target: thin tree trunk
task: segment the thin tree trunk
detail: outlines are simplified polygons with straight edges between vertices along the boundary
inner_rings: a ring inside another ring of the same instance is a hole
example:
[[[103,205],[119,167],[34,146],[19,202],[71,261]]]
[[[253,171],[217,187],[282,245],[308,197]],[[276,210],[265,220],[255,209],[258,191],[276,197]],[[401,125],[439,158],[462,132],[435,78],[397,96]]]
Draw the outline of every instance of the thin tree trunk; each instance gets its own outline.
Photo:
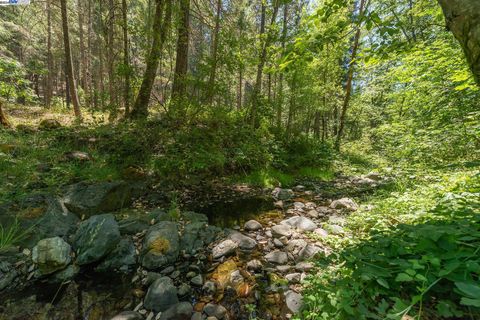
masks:
[[[123,62],[125,71],[124,88],[124,97],[125,117],[130,113],[130,71],[129,56],[128,33],[128,28],[127,11],[128,9],[126,0],[122,0],[122,8],[123,30],[123,44],[124,50],[123,57],[124,61]]]
[[[141,87],[132,110],[130,114],[130,118],[135,119],[146,118],[148,115],[148,106],[160,59],[163,47],[167,34],[170,23],[172,6],[172,0],[156,0],[156,8],[153,26],[153,37],[151,50],[147,60],[147,64]],[[165,7],[165,16],[162,23],[162,16],[164,5]]]
[[[342,137],[344,131],[346,115],[351,97],[354,69],[361,35],[361,26],[362,25],[358,24],[353,43],[351,56],[350,63],[348,70],[347,78],[347,82],[345,90],[345,96],[343,104],[341,111],[339,127],[336,139],[335,146],[335,150],[340,150],[340,146]],[[366,0],[360,0],[359,16],[362,16],[365,8],[365,4]]]
[[[51,0],[47,0],[46,4],[47,6],[47,64],[48,72],[47,76],[46,87],[45,97],[47,107],[51,107],[51,102],[53,95],[53,76],[54,72],[53,67],[52,41],[52,15]]]
[[[2,105],[2,101],[0,101],[0,126],[7,127],[5,128],[10,128],[11,126],[11,125],[6,116],[3,110]]]
[[[277,102],[277,106],[276,125],[278,129],[280,129],[282,122],[282,116],[284,97],[285,96],[283,92],[283,72],[280,72],[279,81],[279,101]],[[283,17],[282,38],[282,57],[285,53],[285,49],[287,33],[288,20],[288,4],[285,4],[284,7]]]
[[[84,7],[82,4],[84,0],[78,0],[77,5],[78,3],[78,9],[79,35],[80,57],[80,72],[79,83],[85,93],[88,91],[86,78],[87,70],[86,55],[86,51],[84,41]]]
[[[184,96],[186,92],[186,77],[188,69],[188,56],[189,38],[190,16],[190,0],[180,0],[180,19],[178,29],[178,35],[176,57],[176,61],[173,85],[172,90],[172,97],[177,99]]]
[[[114,42],[114,38],[115,14],[115,8],[113,0],[109,0],[108,17],[107,40],[107,56],[108,70],[108,74],[109,82],[108,80],[109,100],[109,108],[111,113],[110,117],[114,116],[117,112],[116,100],[115,84],[114,63],[115,65]]]
[[[213,101],[215,90],[215,83],[217,64],[217,57],[219,38],[220,24],[220,20],[222,8],[222,0],[217,0],[216,17],[215,22],[215,26],[213,38],[211,60],[212,58],[212,65],[209,77],[208,86],[207,88],[208,92],[207,97],[207,101],[210,105]]]
[[[73,66],[70,44],[69,32],[67,10],[67,0],[60,0],[61,4],[62,20],[62,27],[63,31],[64,45],[66,60],[66,73],[69,85],[69,91],[72,101],[76,118],[80,121],[82,120],[81,110],[76,87]]]

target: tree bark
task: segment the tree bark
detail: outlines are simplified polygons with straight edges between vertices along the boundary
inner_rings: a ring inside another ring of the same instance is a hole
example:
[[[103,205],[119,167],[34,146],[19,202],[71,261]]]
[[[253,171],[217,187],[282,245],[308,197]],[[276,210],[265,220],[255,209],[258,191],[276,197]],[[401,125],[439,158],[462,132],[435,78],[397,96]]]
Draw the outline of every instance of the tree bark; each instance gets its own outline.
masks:
[[[340,117],[339,126],[335,143],[335,149],[338,151],[340,148],[341,141],[344,130],[346,116],[350,101],[353,81],[353,77],[355,65],[355,61],[357,56],[361,34],[361,24],[359,23],[355,34],[353,43],[352,50],[349,67],[348,69],[347,80],[345,91],[345,95]],[[359,13],[357,14],[361,17],[364,13],[365,5],[366,0],[360,0]]]
[[[141,87],[132,110],[130,114],[130,118],[135,119],[140,119],[148,117],[148,106],[160,59],[160,57],[167,34],[171,18],[172,0],[156,0],[156,8],[153,26],[153,39],[150,53],[147,59],[147,63]],[[165,14],[162,25],[162,16],[164,7],[165,5]]]
[[[8,128],[12,127],[6,116],[3,110],[2,105],[2,101],[0,101],[0,126]]]
[[[45,98],[46,106],[50,108],[53,94],[53,76],[54,72],[53,67],[52,41],[52,14],[51,9],[52,11],[51,2],[53,0],[47,0],[46,4],[47,8],[47,66],[48,71],[47,76],[46,87]]]
[[[446,19],[447,28],[452,32],[462,47],[468,62],[470,68],[478,85],[480,86],[480,1],[476,0],[438,0],[439,3],[443,10],[444,15]]]
[[[62,22],[63,35],[64,41],[64,45],[66,61],[66,70],[65,70],[67,78],[70,96],[72,101],[76,118],[80,121],[82,120],[82,116],[76,87],[75,80],[70,43],[68,22],[67,7],[67,0],[60,0],[61,4]]]
[[[130,113],[130,69],[129,56],[128,33],[128,28],[127,11],[128,9],[126,0],[122,0],[122,16],[123,24],[122,22],[123,32],[123,47],[124,51],[123,56],[123,61],[125,73],[124,86],[124,97],[125,117]]]
[[[180,0],[180,19],[178,29],[178,35],[176,55],[176,61],[173,85],[172,90],[172,97],[177,99],[185,95],[186,89],[186,77],[188,69],[188,52],[189,38],[190,16],[190,0]]]
[[[211,104],[213,100],[215,91],[215,83],[217,64],[217,57],[219,38],[220,24],[220,20],[222,8],[222,0],[217,0],[216,16],[215,23],[214,34],[211,53],[212,64],[210,73],[209,78],[207,90],[208,90],[207,99],[207,103]]]
[[[283,76],[284,76],[283,72],[280,72],[279,81],[279,101],[277,102],[276,125],[278,129],[280,129],[282,122],[282,116],[284,99],[283,84]],[[288,3],[284,5],[283,17],[282,38],[282,57],[285,53],[285,49],[287,33],[288,21]]]

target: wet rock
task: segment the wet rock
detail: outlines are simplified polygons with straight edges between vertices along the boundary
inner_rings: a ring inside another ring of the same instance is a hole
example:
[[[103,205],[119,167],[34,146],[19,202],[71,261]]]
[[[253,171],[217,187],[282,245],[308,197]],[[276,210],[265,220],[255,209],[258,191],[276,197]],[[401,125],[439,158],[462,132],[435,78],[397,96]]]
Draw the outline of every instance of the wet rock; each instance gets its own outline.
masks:
[[[265,256],[265,258],[266,260],[271,263],[276,264],[285,264],[288,262],[288,258],[287,253],[280,251],[274,251],[269,253]]]
[[[262,229],[263,227],[258,221],[254,220],[250,220],[246,222],[244,226],[244,229],[248,231],[256,231]]]
[[[341,198],[343,199],[336,200],[331,203],[330,207],[334,209],[341,209],[347,211],[356,211],[358,208],[358,206],[352,199],[348,198]]]
[[[202,274],[201,276],[200,274],[195,276],[191,279],[191,283],[196,286],[200,286],[199,287],[203,285],[203,279]]]
[[[325,230],[321,228],[318,228],[314,230],[314,234],[321,237],[322,238],[324,238],[328,236],[328,231]]]
[[[194,312],[194,313],[191,318],[191,320],[203,320],[202,313],[200,312]]]
[[[164,312],[163,311],[160,317],[160,320],[190,320],[193,310],[193,306],[188,302],[181,302],[172,306]]]
[[[300,282],[301,280],[301,273],[291,273],[286,275],[285,278],[288,282],[292,284],[296,284]]]
[[[181,240],[181,250],[183,250],[187,253],[192,253],[197,251],[202,248],[209,243],[213,241],[216,235],[217,231],[215,227],[208,226],[203,222],[192,222],[185,226]]]
[[[272,196],[278,200],[281,200],[285,201],[289,200],[294,197],[294,193],[291,189],[287,189],[275,188],[272,192]]]
[[[247,264],[247,269],[255,271],[258,271],[262,269],[263,267],[263,265],[259,260],[255,259],[254,260],[250,260]]]
[[[299,216],[295,216],[281,222],[281,224],[285,224],[295,228],[303,232],[308,231],[314,231],[317,227],[317,225],[311,220],[305,217]]]
[[[42,276],[50,274],[63,269],[70,263],[71,259],[71,248],[69,244],[65,242],[62,238],[58,237],[54,237],[41,240],[38,243],[32,250],[32,259],[34,263],[38,265],[39,276]]]
[[[185,297],[191,292],[191,288],[188,284],[184,283],[178,287],[178,296],[181,297]]]
[[[10,286],[17,277],[18,276],[18,272],[17,272],[12,264],[5,261],[0,260],[0,292]]]
[[[276,225],[271,228],[271,230],[273,237],[279,238],[281,237],[285,237],[289,238],[292,234],[292,230],[290,226],[289,225],[281,224],[280,225]]]
[[[136,263],[136,249],[134,244],[131,238],[122,238],[112,252],[108,254],[102,262],[96,267],[96,271],[103,272],[111,270],[112,271],[116,271],[127,272],[133,269]]]
[[[61,123],[58,120],[54,119],[45,119],[41,121],[39,125],[39,129],[46,130],[52,130],[57,129],[62,127]]]
[[[113,320],[140,320],[144,319],[142,315],[140,313],[132,311],[126,311],[122,312],[110,319]]]
[[[230,239],[235,242],[238,247],[243,250],[253,250],[257,245],[256,241],[253,239],[240,233],[235,231],[236,232],[232,232],[229,236]]]
[[[237,243],[230,239],[228,239],[223,241],[212,249],[212,253],[213,259],[219,259],[222,257],[230,255],[234,253],[238,246]]]
[[[208,316],[212,316],[217,318],[218,319],[223,319],[227,313],[227,312],[226,308],[221,305],[213,304],[214,303],[210,303],[206,305],[205,306],[203,310]]]
[[[146,218],[134,217],[129,217],[118,222],[120,232],[124,235],[134,235],[148,229],[150,225]]]
[[[290,290],[285,293],[285,301],[286,305],[291,312],[295,314],[299,312],[301,308],[303,303],[303,299],[302,295],[291,290]]]
[[[65,206],[72,212],[80,216],[84,215],[88,217],[95,214],[114,211],[129,206],[132,202],[132,198],[134,194],[133,188],[123,181],[119,181],[115,182],[102,182],[94,184],[89,184],[82,182],[68,187],[64,201]]]
[[[113,250],[120,240],[121,238],[117,223],[111,214],[100,215],[94,216],[81,223],[75,235],[73,243],[77,256],[76,262],[80,265],[84,265],[98,261],[104,257]]]
[[[163,221],[150,227],[144,239],[143,246],[142,266],[148,269],[156,269],[175,262],[178,258],[180,246],[179,243],[178,228],[176,223],[167,221]]]
[[[144,306],[149,310],[153,310],[156,312],[162,312],[166,310],[172,306],[178,303],[177,290],[173,283],[171,279],[167,277],[163,277],[156,280],[148,289],[144,302]]]

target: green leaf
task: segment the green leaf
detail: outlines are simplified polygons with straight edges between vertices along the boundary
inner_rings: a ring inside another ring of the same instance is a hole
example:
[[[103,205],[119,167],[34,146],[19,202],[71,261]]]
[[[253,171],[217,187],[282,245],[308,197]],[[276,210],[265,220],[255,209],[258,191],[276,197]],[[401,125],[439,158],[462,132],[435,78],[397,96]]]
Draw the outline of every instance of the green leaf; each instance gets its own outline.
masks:
[[[405,273],[399,273],[396,278],[395,281],[398,282],[408,282],[413,280],[412,276],[409,275]]]
[[[480,299],[472,299],[464,297],[462,298],[461,299],[460,304],[467,306],[469,306],[480,307]]]
[[[382,286],[388,289],[390,288],[388,282],[383,278],[378,278],[376,279],[377,283],[378,283]]]
[[[479,298],[480,296],[480,286],[474,283],[470,282],[455,282],[455,285],[461,293],[468,297],[473,298]]]

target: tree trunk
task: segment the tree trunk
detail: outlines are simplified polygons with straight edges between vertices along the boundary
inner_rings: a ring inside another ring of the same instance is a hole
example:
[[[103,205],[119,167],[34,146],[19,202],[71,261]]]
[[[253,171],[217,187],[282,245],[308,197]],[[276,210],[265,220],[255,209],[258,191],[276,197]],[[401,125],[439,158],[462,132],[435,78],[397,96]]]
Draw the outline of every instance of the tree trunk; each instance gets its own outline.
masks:
[[[86,54],[86,50],[84,40],[84,7],[82,4],[84,0],[78,0],[77,5],[78,3],[78,18],[79,26],[78,24],[79,31],[79,35],[80,57],[80,70],[79,85],[83,88],[84,92],[88,92],[86,77],[87,71]]]
[[[115,79],[114,66],[115,62],[114,45],[114,36],[115,28],[114,30],[115,22],[115,6],[113,0],[109,0],[108,17],[107,40],[107,54],[108,72],[108,76],[109,104],[109,108],[111,113],[110,117],[114,119],[114,116],[117,112],[116,100]]]
[[[67,78],[70,96],[73,104],[75,116],[81,122],[82,118],[80,107],[75,81],[73,66],[70,44],[69,32],[67,10],[67,0],[60,0],[61,4],[62,20],[62,27],[63,31],[64,45],[66,61],[66,70],[65,70]]]
[[[220,20],[222,8],[222,0],[217,0],[217,5],[214,34],[213,35],[212,52],[211,57],[212,61],[212,65],[209,77],[208,86],[207,88],[208,92],[207,97],[207,101],[210,105],[213,101],[215,90],[215,83],[217,64],[217,57],[219,38],[220,24]]]
[[[283,72],[280,72],[279,83],[279,90],[278,97],[279,95],[279,100],[277,104],[276,125],[278,129],[280,129],[282,122],[282,116],[284,97],[285,96],[283,92]],[[282,57],[285,53],[285,49],[287,33],[288,21],[288,4],[285,4],[284,7],[283,17],[282,38]]]
[[[446,19],[447,28],[452,32],[461,45],[465,54],[471,70],[478,85],[480,86],[480,1],[476,0],[438,0]]]
[[[348,70],[347,78],[347,82],[345,90],[345,96],[341,112],[338,132],[335,143],[335,148],[337,151],[340,150],[340,146],[342,137],[344,131],[346,115],[351,97],[354,70],[361,34],[361,25],[359,24],[356,31],[352,48],[350,63]],[[358,16],[362,16],[365,8],[365,4],[366,0],[360,0],[360,4]]]
[[[179,98],[185,95],[186,89],[186,77],[188,69],[188,52],[189,38],[190,16],[190,0],[180,0],[180,19],[178,29],[178,35],[176,55],[176,61],[173,85],[172,90],[172,98]]]
[[[51,0],[47,0],[46,4],[47,6],[47,64],[47,69],[48,69],[46,85],[45,98],[46,106],[50,108],[53,94],[53,72],[54,74],[53,65],[52,42],[52,25]]]
[[[2,101],[0,101],[0,126],[8,128],[12,127],[6,116],[3,110],[2,105]]]
[[[151,50],[147,59],[147,63],[141,87],[129,118],[136,119],[146,118],[148,115],[148,106],[160,59],[160,57],[167,34],[171,18],[172,0],[156,0],[156,8],[153,26],[153,37]],[[162,25],[162,16],[164,5],[165,7],[165,14]]]
[[[126,0],[122,0],[122,4],[123,36],[123,47],[124,51],[123,56],[124,61],[123,61],[125,73],[124,86],[124,97],[125,117],[130,113],[130,71],[129,56],[128,33],[128,28],[127,11],[128,9]]]

